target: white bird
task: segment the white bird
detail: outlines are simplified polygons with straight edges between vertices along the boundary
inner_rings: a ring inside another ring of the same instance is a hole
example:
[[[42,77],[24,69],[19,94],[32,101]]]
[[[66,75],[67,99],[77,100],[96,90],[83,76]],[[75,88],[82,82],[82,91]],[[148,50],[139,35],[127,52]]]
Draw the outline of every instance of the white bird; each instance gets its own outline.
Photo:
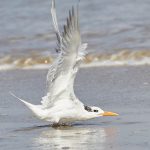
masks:
[[[34,105],[24,100],[19,98],[11,93],[15,97],[24,103],[34,114],[34,115],[40,119],[51,122],[54,125],[59,125],[71,123],[77,121],[86,120],[102,116],[117,116],[117,113],[103,111],[101,108],[93,106],[85,106],[75,95],[73,86],[74,84],[74,80],[80,65],[86,54],[87,43],[82,43],[81,40],[78,17],[78,5],[76,8],[72,7],[72,10],[69,11],[69,16],[67,19],[67,23],[64,27],[64,32],[63,30],[62,35],[59,30],[56,13],[55,6],[55,0],[52,0],[52,6],[51,11],[53,23],[57,38],[57,46],[56,51],[59,52],[59,56],[51,66],[48,72],[47,77],[48,90],[47,95],[43,97],[40,105]]]

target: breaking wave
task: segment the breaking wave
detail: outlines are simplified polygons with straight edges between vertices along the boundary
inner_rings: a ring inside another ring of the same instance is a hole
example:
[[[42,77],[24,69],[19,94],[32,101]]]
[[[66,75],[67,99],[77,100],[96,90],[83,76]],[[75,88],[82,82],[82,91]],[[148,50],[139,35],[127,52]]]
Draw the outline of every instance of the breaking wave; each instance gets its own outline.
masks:
[[[131,66],[146,65],[150,65],[150,50],[134,51],[133,51],[124,50],[117,53],[107,54],[88,54],[84,60],[82,67],[89,67],[108,66]],[[24,56],[16,57],[9,55],[1,57],[0,58],[0,70],[21,69],[44,69],[49,68],[49,66],[54,60],[55,59],[54,56],[47,56],[43,55],[39,54],[41,55],[36,55]]]

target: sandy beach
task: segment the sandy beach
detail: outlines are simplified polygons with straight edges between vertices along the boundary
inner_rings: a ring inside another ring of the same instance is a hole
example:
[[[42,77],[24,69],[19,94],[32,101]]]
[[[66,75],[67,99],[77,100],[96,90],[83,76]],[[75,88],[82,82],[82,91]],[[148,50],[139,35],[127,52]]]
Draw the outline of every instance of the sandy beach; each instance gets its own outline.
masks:
[[[47,70],[17,70],[0,72],[0,124],[0,146],[2,150],[10,150],[14,149],[31,150],[70,149],[107,150],[125,150],[129,149],[136,150],[148,150],[150,146],[149,137],[150,139],[150,132],[149,128],[150,124],[150,120],[149,116],[150,110],[150,68],[146,66],[141,67],[110,67],[84,68],[79,71],[75,84],[75,90],[77,95],[85,104],[99,106],[105,110],[114,111],[120,114],[118,117],[105,117],[87,121],[75,123],[72,127],[65,127],[56,129],[51,127],[48,122],[41,121],[33,117],[31,112],[20,102],[10,95],[8,91],[11,91],[17,95],[37,105],[46,92],[45,81]]]

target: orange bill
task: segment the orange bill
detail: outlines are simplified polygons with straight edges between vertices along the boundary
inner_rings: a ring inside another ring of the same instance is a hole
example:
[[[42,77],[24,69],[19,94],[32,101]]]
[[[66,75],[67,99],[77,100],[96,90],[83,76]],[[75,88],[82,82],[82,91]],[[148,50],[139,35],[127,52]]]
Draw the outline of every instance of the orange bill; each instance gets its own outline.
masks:
[[[119,114],[112,112],[107,112],[107,111],[101,114],[103,116],[118,116]]]

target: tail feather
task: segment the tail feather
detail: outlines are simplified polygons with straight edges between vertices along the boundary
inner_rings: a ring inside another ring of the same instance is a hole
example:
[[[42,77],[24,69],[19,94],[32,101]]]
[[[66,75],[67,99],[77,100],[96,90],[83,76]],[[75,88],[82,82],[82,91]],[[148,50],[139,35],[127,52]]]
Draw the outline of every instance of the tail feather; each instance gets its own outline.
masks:
[[[34,105],[18,97],[14,94],[11,92],[9,92],[12,96],[16,98],[22,102],[35,114],[38,118],[42,119],[44,114],[43,115],[43,111],[40,105]]]
[[[34,106],[36,106],[18,97],[14,94],[11,92],[10,93],[11,95],[19,100],[24,103],[27,107],[32,108]]]

